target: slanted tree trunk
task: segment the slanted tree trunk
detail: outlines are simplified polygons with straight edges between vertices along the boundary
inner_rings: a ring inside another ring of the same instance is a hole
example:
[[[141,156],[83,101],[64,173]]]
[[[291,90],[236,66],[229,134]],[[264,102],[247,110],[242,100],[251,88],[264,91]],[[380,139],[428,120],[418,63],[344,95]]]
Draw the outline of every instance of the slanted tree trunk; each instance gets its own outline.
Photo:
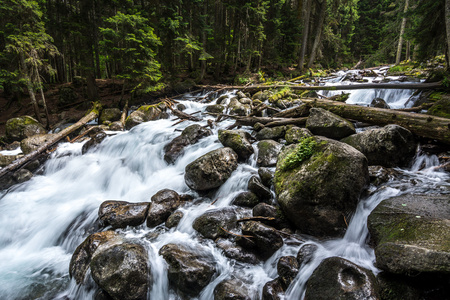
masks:
[[[400,63],[401,59],[402,48],[403,38],[404,33],[406,25],[406,18],[407,17],[403,16],[400,31],[398,45],[397,50],[396,61],[395,63],[396,65]],[[405,0],[405,5],[403,13],[405,14],[407,12],[409,3],[409,0]],[[447,2],[449,0],[445,1]]]
[[[304,0],[303,9],[304,7],[304,20],[302,34],[302,42],[301,51],[299,59],[298,68],[301,72],[303,69],[303,67],[305,59],[307,47],[308,36],[310,19],[311,11],[311,4],[312,0]]]
[[[323,26],[326,14],[327,6],[327,2],[326,0],[322,0],[321,3],[321,7],[317,29],[315,36],[315,38],[311,51],[309,59],[307,66],[308,70],[313,65],[321,40],[323,28]]]
[[[40,115],[39,109],[34,90],[33,91],[32,81],[28,73],[28,69],[25,62],[25,58],[23,53],[21,51],[20,56],[20,63],[23,75],[25,78],[27,89],[30,97],[30,101],[33,107],[37,120],[42,124],[42,121]]]
[[[446,35],[447,49],[446,53],[447,61],[450,61],[450,59],[448,59],[450,55],[450,0],[445,0],[445,17]],[[450,65],[448,63],[447,65],[447,69],[450,69]]]

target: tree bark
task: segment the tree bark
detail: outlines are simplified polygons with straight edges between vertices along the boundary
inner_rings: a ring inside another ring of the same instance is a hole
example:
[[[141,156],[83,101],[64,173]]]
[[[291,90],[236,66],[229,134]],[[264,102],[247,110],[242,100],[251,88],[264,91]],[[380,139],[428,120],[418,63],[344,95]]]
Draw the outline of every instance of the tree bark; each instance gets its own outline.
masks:
[[[402,47],[403,39],[403,35],[405,30],[406,22],[406,18],[407,17],[403,16],[400,31],[398,44],[397,51],[396,60],[395,64],[397,65],[400,63],[401,59]],[[405,5],[403,13],[405,14],[407,12],[409,3],[409,0],[405,0]]]
[[[446,34],[447,46],[446,57],[449,58],[450,54],[450,0],[445,0],[445,18]],[[450,65],[448,63],[447,65],[447,69],[450,69]],[[447,59],[447,61],[450,61],[450,59]]]
[[[303,69],[304,61],[305,59],[307,46],[309,27],[311,11],[311,4],[312,0],[304,0],[305,3],[303,4],[304,10],[304,20],[302,34],[302,42],[301,51],[299,59],[298,68],[301,72]]]
[[[315,38],[311,51],[309,59],[307,66],[308,70],[313,64],[321,41],[323,26],[326,14],[327,6],[327,2],[326,0],[322,0],[321,3],[321,7],[317,29]]]

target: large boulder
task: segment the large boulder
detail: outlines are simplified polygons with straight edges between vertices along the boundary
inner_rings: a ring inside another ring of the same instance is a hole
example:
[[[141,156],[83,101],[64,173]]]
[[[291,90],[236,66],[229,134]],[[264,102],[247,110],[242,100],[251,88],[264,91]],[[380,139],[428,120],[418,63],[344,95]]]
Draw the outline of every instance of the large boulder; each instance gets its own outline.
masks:
[[[206,288],[216,271],[215,259],[210,253],[200,248],[190,248],[184,245],[178,244],[167,244],[160,249],[159,253],[166,261],[168,265],[168,276],[169,280],[177,289],[186,294],[194,297],[198,295],[205,286]]]
[[[275,190],[280,206],[289,220],[294,223],[301,232],[319,237],[330,236],[338,236],[343,234],[347,226],[342,215],[353,212],[364,188],[368,184],[369,178],[367,160],[363,154],[347,144],[321,137],[304,139],[300,144],[287,146],[279,156],[275,174],[274,183]]]
[[[166,117],[165,111],[166,107],[164,103],[160,102],[160,103],[153,105],[146,105],[142,106],[137,110],[131,113],[127,118],[125,122],[125,128],[128,130],[135,126],[140,124],[144,122],[161,119]]]
[[[238,156],[231,148],[225,147],[209,152],[187,165],[185,169],[185,176],[184,176],[186,184],[191,188],[195,190],[207,190],[220,187],[231,175],[232,172],[237,168],[238,162]]]
[[[240,244],[246,248],[256,252],[263,260],[267,259],[274,254],[277,250],[283,246],[283,240],[281,236],[276,229],[256,221],[247,221],[242,226],[242,232],[244,236],[249,236],[252,238],[242,238],[238,239]]]
[[[404,166],[408,164],[415,154],[416,146],[413,136],[409,130],[397,125],[388,125],[382,128],[368,130],[350,136],[340,141],[342,141],[350,145],[362,152],[367,158],[370,165],[380,165],[386,167]]]
[[[251,112],[251,106],[248,104],[242,104],[236,97],[231,99],[228,105],[228,107],[230,110],[230,114],[242,116],[248,116]]]
[[[224,280],[218,284],[214,290],[214,300],[250,300],[253,298],[249,294],[250,287],[246,285],[243,281],[235,278]]]
[[[101,111],[101,113],[98,123],[101,124],[105,123],[106,122],[110,122],[119,121],[121,117],[121,113],[120,109],[116,108],[106,108]]]
[[[148,256],[147,251],[142,245],[127,243],[115,245],[97,253],[93,258],[90,265],[92,276],[95,282],[115,300],[147,300],[148,287],[152,285],[152,278],[148,261]]]
[[[174,163],[178,157],[182,155],[186,146],[194,144],[198,142],[201,138],[212,135],[212,131],[197,124],[194,124],[187,127],[182,131],[181,135],[175,138],[164,147],[164,153],[165,151],[164,157],[165,161],[169,163]]]
[[[134,111],[128,116],[125,122],[125,129],[129,130],[134,127],[144,122],[146,122],[146,118],[144,112],[140,111]]]
[[[271,140],[263,140],[258,143],[257,148],[258,146],[258,152],[257,163],[262,167],[272,167],[276,165],[278,156],[283,146],[283,145],[275,141]]]
[[[355,133],[355,129],[352,123],[347,120],[324,109],[320,108],[311,108],[309,116],[306,123],[306,128],[310,130],[313,134],[323,136],[334,139],[341,139]]]
[[[274,127],[266,127],[260,130],[256,135],[256,139],[261,141],[262,140],[278,140],[284,138],[286,131],[289,128],[286,126],[278,126]]]
[[[371,236],[371,241],[375,247],[376,265],[381,269],[393,273],[399,274],[436,273],[450,274],[450,201],[448,195],[405,194],[400,196],[393,197],[382,202],[373,210],[368,219],[368,226]]]
[[[192,225],[192,227],[206,238],[215,239],[222,236],[229,236],[223,229],[230,231],[236,227],[237,215],[235,209],[228,207],[225,208],[222,208],[210,210],[195,219]]]
[[[305,300],[327,300],[331,299],[352,300],[380,300],[376,278],[372,272],[342,258],[336,257],[331,257],[324,260],[313,273],[306,284]]]
[[[124,228],[128,226],[137,226],[145,222],[149,208],[150,202],[134,203],[130,203],[125,201],[121,201],[109,200],[110,201],[105,201],[100,205],[98,213],[99,219],[103,226],[109,226],[109,225],[113,228]]]
[[[168,189],[164,189],[159,191],[151,197],[151,202],[147,217],[147,226],[152,227],[156,226],[166,221],[169,216],[182,204],[181,196],[176,192],[172,190]]]
[[[35,119],[29,116],[24,116],[10,119],[6,121],[5,131],[7,139],[11,141],[20,141],[26,138],[39,134],[45,134],[47,133],[44,127]]]
[[[38,134],[40,135],[36,135],[23,139],[20,144],[23,154],[28,154],[34,151],[40,147],[41,146],[50,141],[54,136],[54,134]]]
[[[235,151],[238,156],[240,160],[245,160],[249,158],[254,152],[252,145],[249,140],[251,140],[251,136],[248,132],[241,130],[219,130],[218,137],[220,142],[226,147],[230,147]]]
[[[298,143],[305,138],[313,136],[313,135],[309,130],[305,128],[301,128],[294,126],[286,130],[285,138],[286,142],[287,145],[291,144]]]
[[[284,289],[285,290],[287,289],[299,272],[300,266],[295,256],[283,256],[278,260],[277,267],[277,272],[279,276],[280,282],[281,282]]]

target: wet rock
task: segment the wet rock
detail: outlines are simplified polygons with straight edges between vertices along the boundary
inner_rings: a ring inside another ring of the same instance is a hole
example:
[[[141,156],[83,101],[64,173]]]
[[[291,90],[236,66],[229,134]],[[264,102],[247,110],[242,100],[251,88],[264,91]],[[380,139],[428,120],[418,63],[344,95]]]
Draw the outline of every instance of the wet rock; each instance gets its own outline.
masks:
[[[271,94],[271,92],[269,91],[257,91],[252,97],[253,100],[257,100],[264,101],[268,100]]]
[[[70,276],[74,278],[78,284],[83,283],[87,271],[92,258],[96,251],[100,248],[107,248],[122,242],[122,237],[114,231],[105,231],[101,232],[92,234],[85,239],[76,249],[73,254],[70,262],[69,271]]]
[[[179,104],[178,103],[176,107],[179,111],[183,111],[187,108],[186,107],[184,104],[180,103]]]
[[[114,131],[123,131],[124,129],[124,125],[119,121],[114,121],[116,122],[112,122],[109,126],[109,130]]]
[[[207,112],[214,113],[221,113],[223,112],[225,108],[224,106],[219,104],[214,104],[216,105],[210,105],[205,108],[206,113]]]
[[[44,127],[35,119],[29,116],[23,116],[19,117],[10,119],[6,121],[5,131],[7,139],[11,141],[21,141],[26,138],[36,135],[41,134],[45,134],[47,133]]]
[[[110,200],[102,203],[99,209],[98,214],[101,224],[106,227],[110,225],[113,228],[124,228],[128,226],[137,226],[144,223],[145,219],[146,219],[150,204],[149,202],[135,203],[131,203],[124,201],[118,201]]]
[[[240,97],[239,102],[243,104],[248,105],[252,104],[252,100],[250,98],[244,97],[245,98],[241,98]]]
[[[334,139],[341,139],[355,133],[355,129],[352,123],[345,119],[326,110],[319,108],[310,108],[310,114],[306,123],[306,128],[311,131],[314,135],[318,135],[323,136]]]
[[[218,284],[214,290],[214,300],[251,300],[252,298],[248,295],[249,287],[242,281],[235,278],[224,280]]]
[[[147,251],[142,245],[127,243],[115,245],[97,253],[93,257],[90,264],[93,280],[115,300],[143,300],[147,299],[148,288],[152,285],[152,278],[148,261],[148,256]]]
[[[284,138],[287,128],[287,126],[277,126],[275,127],[266,127],[260,130],[256,135],[256,139],[261,141],[264,140],[278,140]]]
[[[182,204],[181,199],[178,193],[172,190],[168,189],[164,189],[159,191],[151,197],[151,201],[147,217],[147,227],[154,227],[166,221],[169,216]]]
[[[98,123],[100,124],[104,124],[107,121],[111,122],[118,121],[119,121],[121,117],[121,113],[120,109],[116,108],[107,108],[102,110]]]
[[[231,259],[234,259],[241,262],[252,264],[256,264],[260,261],[259,260],[255,254],[251,252],[248,251],[242,247],[227,239],[221,238],[220,238],[215,241],[218,247],[223,250],[225,256]]]
[[[208,136],[212,135],[212,131],[208,129],[204,128],[198,124],[194,124],[189,126],[184,129],[180,136],[179,136],[174,139],[164,147],[164,160],[169,163],[174,163],[177,159],[179,157],[184,154],[184,148],[189,145],[195,144],[201,139]]]
[[[128,131],[133,127],[145,122],[162,119],[168,117],[164,112],[166,108],[164,103],[160,102],[160,103],[153,105],[146,105],[142,106],[137,110],[131,113],[127,118],[125,122],[125,127]]]
[[[252,176],[249,181],[248,186],[248,190],[252,192],[257,195],[259,199],[263,202],[270,203],[272,199],[272,194],[270,190],[262,184],[258,177],[256,176]]]
[[[279,277],[279,279],[282,284],[284,290],[286,290],[299,272],[300,266],[297,261],[296,257],[292,256],[284,256],[279,259],[279,260],[277,264],[277,270]]]
[[[168,277],[170,282],[180,291],[190,296],[197,296],[204,287],[209,284],[209,283],[216,271],[215,260],[211,254],[200,248],[190,248],[184,245],[178,244],[167,244],[160,249],[159,254],[162,255],[168,264]]]
[[[264,167],[260,167],[258,170],[258,174],[260,178],[262,183],[267,187],[269,188],[272,186],[273,182],[274,172],[268,168]]]
[[[7,166],[17,159],[18,159],[24,156],[22,155],[4,155],[0,154],[0,167],[5,167]]]
[[[233,149],[236,153],[241,161],[247,160],[254,152],[252,145],[249,140],[251,140],[251,136],[248,132],[241,130],[219,130],[218,136],[219,140],[225,147],[229,147]]]
[[[277,195],[278,203],[289,220],[294,223],[301,232],[319,237],[330,236],[338,236],[343,234],[347,227],[342,214],[353,212],[363,190],[369,181],[367,160],[363,154],[347,144],[321,137],[316,137],[316,145],[311,157],[298,161],[298,164],[288,168],[286,162],[298,149],[296,145],[291,145],[285,148],[279,156],[274,181],[275,191]]]
[[[207,190],[219,187],[230,177],[232,172],[237,168],[238,162],[238,156],[231,148],[225,147],[210,152],[202,156],[186,166],[185,171],[185,180],[187,185],[194,190]]]
[[[15,141],[11,143],[6,145],[4,148],[6,150],[15,150],[20,147],[20,143],[19,141]]]
[[[12,175],[12,176],[16,183],[22,183],[31,179],[33,176],[32,172],[26,169],[21,169],[17,171]]]
[[[314,253],[317,251],[318,247],[317,245],[313,244],[304,244],[299,250],[297,254],[297,260],[300,265],[302,265],[306,264],[310,262],[314,256]]]
[[[84,154],[86,153],[91,149],[99,145],[107,136],[105,132],[104,131],[100,131],[89,135],[91,136],[90,137],[90,141],[89,139],[82,147],[82,154]]]
[[[243,192],[239,194],[232,200],[231,204],[234,205],[246,207],[250,207],[251,208],[258,204],[260,201],[257,195],[252,192]]]
[[[382,128],[367,130],[343,139],[342,141],[352,146],[363,153],[367,157],[369,165],[380,165],[386,167],[406,166],[411,160],[415,154],[416,146],[413,136],[409,130],[397,125],[388,125]]]
[[[223,95],[219,97],[216,102],[218,104],[225,104],[228,98],[228,95]]]
[[[284,290],[282,286],[282,284],[279,278],[277,278],[273,280],[266,283],[263,288],[262,296],[262,300],[280,300],[284,299]]]
[[[128,130],[144,122],[146,122],[146,118],[144,112],[140,111],[134,111],[128,116],[125,122],[125,129]]]
[[[400,299],[417,300],[422,299],[420,293],[419,289],[416,288],[417,285],[409,280],[403,276],[382,272],[377,277],[380,293],[380,298],[384,300],[395,300]]]
[[[396,170],[391,168],[385,168],[381,166],[369,166],[369,174],[371,183],[375,185],[375,186],[379,186],[399,176],[400,174],[401,173]]]
[[[313,135],[308,129],[304,128],[294,127],[292,127],[286,130],[285,138],[286,142],[287,145],[292,144],[298,143],[304,139],[305,138],[313,136]]]
[[[261,220],[261,222],[267,225],[272,226],[278,229],[284,228],[288,228],[290,226],[289,225],[286,218],[280,208],[266,203],[260,203],[254,207],[252,211],[253,215],[253,216],[258,217],[258,216],[268,218],[273,218],[273,220]]]
[[[337,299],[360,300],[373,300],[380,299],[376,279],[372,272],[366,269],[362,268],[351,262],[342,258],[336,257],[332,257],[324,260],[322,262],[313,273],[306,284],[305,300]]]
[[[279,153],[280,153],[283,145],[272,140],[264,140],[259,142],[257,146],[258,148],[258,153],[257,162],[259,166],[264,167],[271,167],[276,165]]]
[[[181,211],[175,211],[167,218],[166,223],[165,222],[166,227],[171,228],[178,226],[179,222],[180,222],[184,215],[185,214]]]
[[[267,259],[275,253],[283,244],[283,240],[280,234],[273,228],[269,226],[263,224],[259,222],[251,221],[247,221],[242,226],[242,234],[253,237],[250,238],[255,247],[252,250],[256,252],[263,260]],[[238,239],[239,243],[244,242],[240,245],[247,247],[250,245],[246,244],[244,239]]]
[[[230,110],[230,114],[234,115],[243,116],[248,116],[251,112],[251,106],[248,104],[243,104],[238,101],[238,99],[234,98],[232,98],[229,103],[228,106],[228,107]]]
[[[235,228],[237,219],[236,211],[232,208],[226,207],[227,208],[222,208],[210,210],[195,219],[192,225],[192,227],[206,238],[215,239],[219,237],[223,237],[229,235],[223,229],[229,231]]]
[[[390,109],[390,107],[386,102],[384,99],[380,98],[375,98],[371,101],[370,106],[371,107],[387,109]]]
[[[38,134],[40,135],[35,135],[24,139],[21,141],[20,146],[24,155],[28,154],[36,150],[41,146],[50,141],[55,135],[53,134]]]
[[[421,273],[450,274],[450,224],[449,220],[450,212],[449,199],[448,195],[405,194],[401,196],[393,197],[382,202],[373,210],[368,219],[368,226],[371,236],[371,241],[375,246],[376,264],[378,268],[392,273],[410,275]]]

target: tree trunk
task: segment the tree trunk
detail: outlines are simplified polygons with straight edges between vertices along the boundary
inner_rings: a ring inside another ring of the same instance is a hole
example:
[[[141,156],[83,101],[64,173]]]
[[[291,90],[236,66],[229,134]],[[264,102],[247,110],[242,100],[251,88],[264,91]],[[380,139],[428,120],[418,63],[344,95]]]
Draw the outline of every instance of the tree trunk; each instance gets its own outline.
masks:
[[[308,37],[310,19],[311,9],[311,4],[312,0],[304,0],[305,2],[303,6],[304,8],[304,20],[302,34],[302,42],[301,51],[299,59],[298,68],[301,72],[303,70],[304,60],[305,60],[306,52]]]
[[[37,120],[42,124],[42,120],[41,119],[38,105],[32,85],[32,81],[28,73],[28,70],[25,62],[25,58],[23,53],[21,51],[20,56],[20,64],[23,75],[25,78],[27,89],[30,97],[30,101],[33,107]]]
[[[449,57],[450,55],[450,0],[445,0],[445,19],[446,33],[447,47],[446,56]],[[448,63],[447,65],[447,69],[450,69],[450,65]],[[447,60],[450,61],[450,59]]]
[[[395,64],[397,65],[400,63],[401,59],[402,48],[403,38],[404,33],[406,24],[406,18],[407,17],[403,16],[401,25],[399,38],[397,50],[396,60]],[[405,14],[407,12],[409,3],[409,0],[405,0],[405,5],[403,13]],[[446,0],[447,3],[448,0]]]
[[[326,14],[327,6],[327,2],[326,0],[322,0],[321,4],[321,8],[318,22],[317,29],[314,42],[311,51],[309,59],[307,66],[308,70],[313,65],[321,40],[323,28],[323,26]]]

